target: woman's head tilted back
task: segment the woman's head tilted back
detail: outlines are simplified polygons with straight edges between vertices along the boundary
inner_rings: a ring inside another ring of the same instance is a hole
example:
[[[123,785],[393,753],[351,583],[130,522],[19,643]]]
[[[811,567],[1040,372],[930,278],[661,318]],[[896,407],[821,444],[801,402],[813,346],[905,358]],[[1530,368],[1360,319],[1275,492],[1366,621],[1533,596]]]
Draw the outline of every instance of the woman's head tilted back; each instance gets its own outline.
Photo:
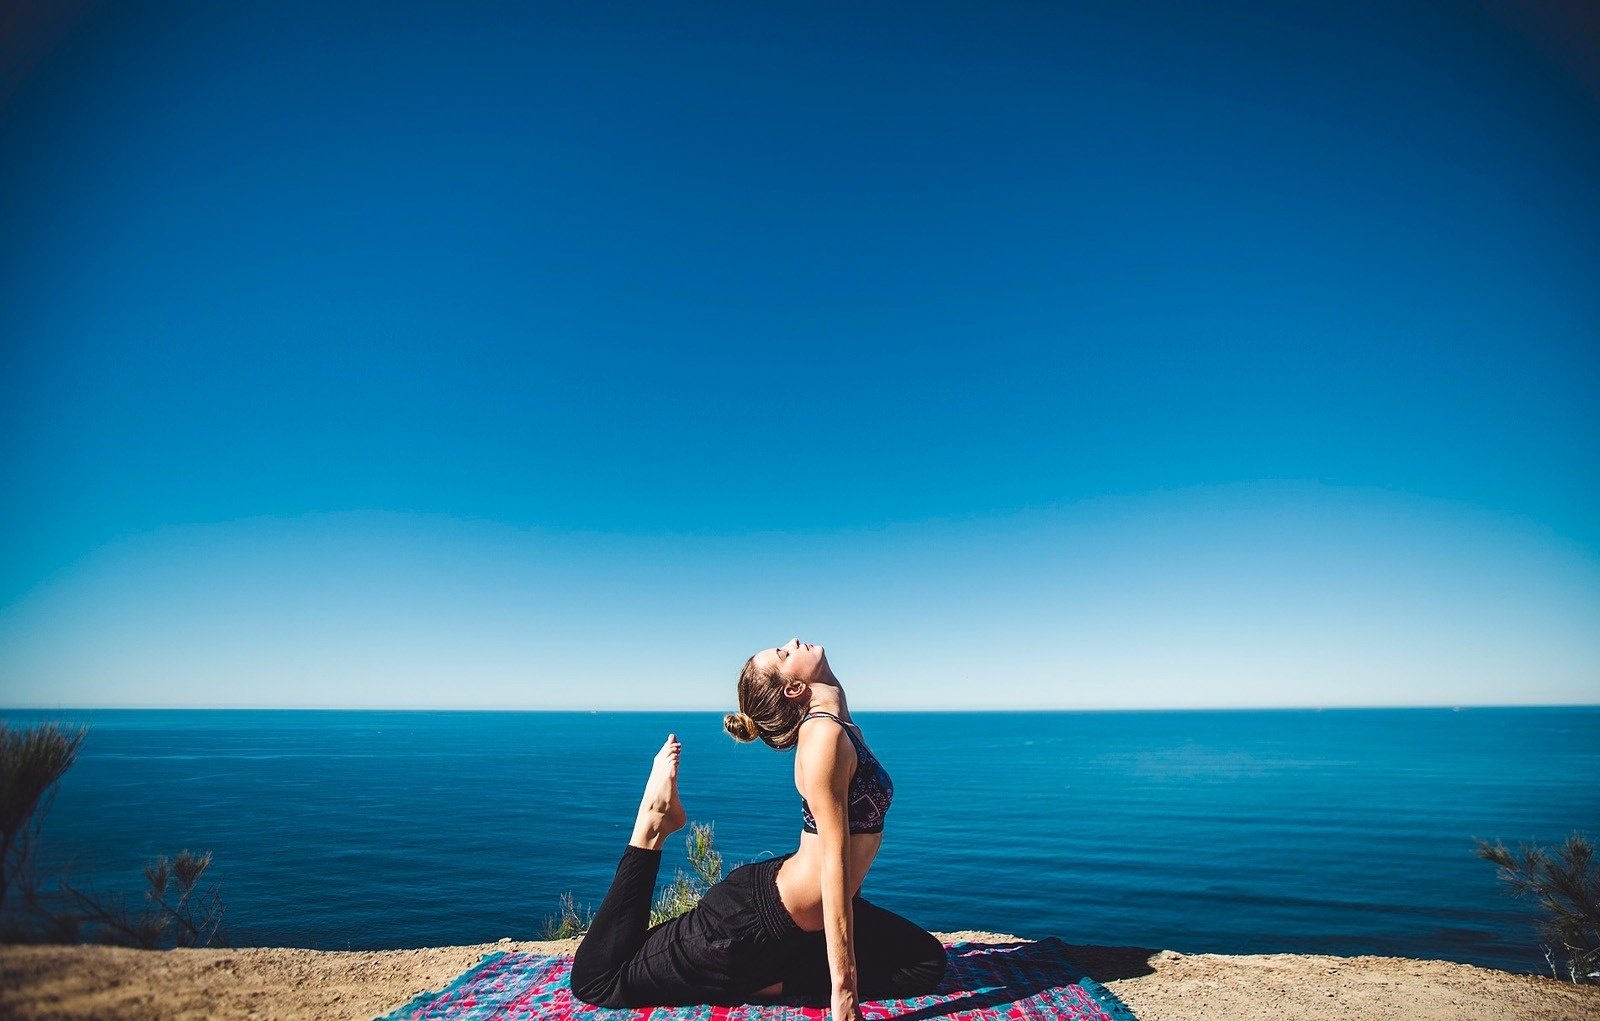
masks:
[[[794,639],[784,645],[762,650],[749,658],[740,673],[737,689],[739,711],[725,716],[725,730],[737,740],[748,742],[759,738],[775,749],[787,749],[796,743],[800,725],[809,702],[809,685],[814,682],[836,683],[828,666],[824,648]]]

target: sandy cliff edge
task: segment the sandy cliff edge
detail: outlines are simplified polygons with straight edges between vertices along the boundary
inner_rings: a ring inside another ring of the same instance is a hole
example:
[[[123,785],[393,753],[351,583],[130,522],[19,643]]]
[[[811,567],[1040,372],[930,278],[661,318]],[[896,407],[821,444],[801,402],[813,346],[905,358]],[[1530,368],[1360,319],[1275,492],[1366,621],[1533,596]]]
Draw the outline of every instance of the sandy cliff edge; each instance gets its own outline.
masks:
[[[322,951],[280,948],[257,948],[150,951],[98,946],[0,946],[0,1017],[44,1021],[58,1019],[128,1019],[132,1021],[213,1018],[308,1019],[369,1019],[402,1005],[418,993],[438,988],[494,950],[570,952],[577,941],[505,943],[386,951]],[[1187,954],[1126,947],[1073,946],[1073,957],[1089,974],[1109,987],[1144,1021],[1271,1021],[1282,1018],[1444,1021],[1593,1021],[1600,1018],[1600,989],[1448,962],[1376,957]],[[992,942],[1016,939],[1002,934],[966,931],[940,934],[944,939]]]

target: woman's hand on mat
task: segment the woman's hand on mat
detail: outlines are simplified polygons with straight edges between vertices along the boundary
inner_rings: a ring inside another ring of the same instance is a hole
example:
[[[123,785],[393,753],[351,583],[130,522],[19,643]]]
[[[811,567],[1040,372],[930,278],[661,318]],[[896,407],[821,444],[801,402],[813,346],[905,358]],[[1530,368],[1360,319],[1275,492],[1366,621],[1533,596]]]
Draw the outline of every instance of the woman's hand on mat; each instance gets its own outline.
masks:
[[[861,1021],[857,999],[857,991],[852,987],[835,987],[832,996],[832,1021]]]

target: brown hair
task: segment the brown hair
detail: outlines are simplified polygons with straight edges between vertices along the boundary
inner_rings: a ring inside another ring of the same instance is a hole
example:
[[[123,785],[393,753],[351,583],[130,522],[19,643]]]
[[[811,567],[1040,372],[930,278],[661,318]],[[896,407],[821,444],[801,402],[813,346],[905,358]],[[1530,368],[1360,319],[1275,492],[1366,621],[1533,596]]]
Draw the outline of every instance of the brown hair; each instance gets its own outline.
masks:
[[[781,750],[795,746],[804,712],[800,704],[783,696],[782,690],[783,679],[776,666],[766,671],[756,668],[754,655],[745,664],[740,674],[737,688],[740,711],[725,715],[725,730],[738,741],[749,742],[759,738],[773,748]]]

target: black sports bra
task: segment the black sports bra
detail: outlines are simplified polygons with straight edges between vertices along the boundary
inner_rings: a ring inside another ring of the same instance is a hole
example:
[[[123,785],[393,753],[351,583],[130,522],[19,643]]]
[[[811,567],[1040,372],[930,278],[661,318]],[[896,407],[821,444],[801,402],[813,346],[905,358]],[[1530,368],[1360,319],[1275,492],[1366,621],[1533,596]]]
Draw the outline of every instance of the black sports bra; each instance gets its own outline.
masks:
[[[836,715],[818,710],[805,716],[802,721],[815,717],[825,717],[840,723],[857,751],[858,764],[849,784],[847,806],[848,826],[850,834],[882,832],[887,811],[892,801],[894,790],[892,781],[883,766],[872,754],[857,734],[855,726],[839,719]],[[815,819],[806,801],[802,796],[803,832],[817,833]]]

